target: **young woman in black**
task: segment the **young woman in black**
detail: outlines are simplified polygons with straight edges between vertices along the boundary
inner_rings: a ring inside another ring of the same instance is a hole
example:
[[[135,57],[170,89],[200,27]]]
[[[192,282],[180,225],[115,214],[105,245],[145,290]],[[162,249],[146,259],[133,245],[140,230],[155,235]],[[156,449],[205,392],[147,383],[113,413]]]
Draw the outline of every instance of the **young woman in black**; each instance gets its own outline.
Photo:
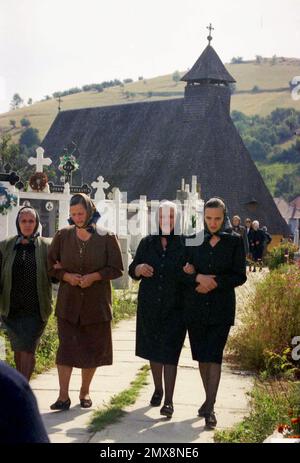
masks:
[[[194,272],[194,282],[186,287],[184,302],[184,313],[189,335],[193,359],[198,361],[200,372],[206,395],[206,399],[198,411],[198,415],[205,418],[207,427],[214,428],[217,423],[214,407],[220,379],[223,353],[230,329],[234,323],[235,313],[235,293],[234,288],[246,282],[246,272],[245,251],[242,237],[227,229],[227,224],[230,224],[224,202],[218,198],[213,198],[206,202],[204,209],[205,233],[203,243],[199,246],[189,246],[188,251],[188,260],[190,264],[189,272]]]

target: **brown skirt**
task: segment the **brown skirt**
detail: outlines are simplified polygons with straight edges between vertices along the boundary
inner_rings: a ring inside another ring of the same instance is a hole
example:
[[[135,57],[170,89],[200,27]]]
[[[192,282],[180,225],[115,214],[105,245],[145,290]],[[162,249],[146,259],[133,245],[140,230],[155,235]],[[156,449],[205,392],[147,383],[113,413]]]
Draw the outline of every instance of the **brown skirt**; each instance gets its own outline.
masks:
[[[56,364],[82,368],[95,368],[99,366],[112,364],[112,345],[111,322],[109,321],[88,325],[75,325],[64,319],[57,317],[59,345],[56,358]]]

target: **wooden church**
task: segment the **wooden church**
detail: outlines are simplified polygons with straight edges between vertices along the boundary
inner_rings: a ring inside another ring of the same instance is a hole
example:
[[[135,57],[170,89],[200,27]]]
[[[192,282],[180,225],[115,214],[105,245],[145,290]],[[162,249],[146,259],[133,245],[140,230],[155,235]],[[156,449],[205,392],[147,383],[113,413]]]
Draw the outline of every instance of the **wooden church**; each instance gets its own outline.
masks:
[[[58,114],[42,144],[46,152],[57,165],[64,148],[72,141],[76,142],[80,154],[78,158],[84,181],[91,183],[101,174],[111,186],[127,192],[129,201],[136,199],[141,195],[147,195],[147,199],[175,199],[177,190],[180,189],[182,177],[189,181],[192,175],[196,175],[201,187],[201,197],[205,200],[216,195],[223,198],[228,207],[230,216],[238,214],[243,220],[247,217],[259,220],[262,225],[267,225],[269,232],[278,237],[274,241],[290,234],[289,228],[277,209],[273,199],[233,123],[230,116],[230,105],[231,95],[230,86],[235,80],[228,72],[210,43],[212,38],[208,36],[209,43],[195,64],[181,79],[186,82],[184,98],[63,111]]]

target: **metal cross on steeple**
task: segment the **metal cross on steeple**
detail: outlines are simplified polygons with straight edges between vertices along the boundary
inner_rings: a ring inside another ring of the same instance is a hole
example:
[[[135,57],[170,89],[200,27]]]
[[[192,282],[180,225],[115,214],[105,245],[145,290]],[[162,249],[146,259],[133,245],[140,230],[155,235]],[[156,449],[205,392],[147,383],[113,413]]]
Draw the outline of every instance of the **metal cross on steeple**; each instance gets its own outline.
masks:
[[[210,46],[210,43],[212,39],[211,33],[214,28],[213,28],[211,23],[210,22],[209,26],[205,27],[209,30],[209,36],[207,38]]]

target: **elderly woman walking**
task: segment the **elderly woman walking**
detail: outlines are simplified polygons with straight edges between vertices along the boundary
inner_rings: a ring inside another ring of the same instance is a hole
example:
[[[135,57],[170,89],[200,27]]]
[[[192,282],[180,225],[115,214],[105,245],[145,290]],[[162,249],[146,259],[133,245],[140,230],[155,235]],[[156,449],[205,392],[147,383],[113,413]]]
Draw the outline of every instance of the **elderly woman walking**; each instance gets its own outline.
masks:
[[[70,407],[69,384],[73,367],[81,368],[82,372],[82,383],[79,398],[81,407],[87,408],[92,406],[92,401],[89,394],[90,384],[98,366],[112,365],[111,310],[112,300],[110,280],[120,277],[123,271],[122,257],[118,240],[114,234],[97,226],[96,223],[100,216],[90,198],[84,194],[76,194],[71,198],[70,207],[70,226],[57,232],[52,242],[49,253],[49,273],[60,281],[56,307],[56,313],[58,326],[59,346],[56,360],[58,371],[60,387],[59,397],[56,402],[51,405],[51,410],[66,410]]]
[[[160,411],[161,415],[171,418],[174,411],[173,402],[173,396],[177,372],[177,367],[186,332],[183,314],[181,285],[179,278],[183,272],[182,268],[185,264],[185,248],[181,236],[176,234],[179,214],[175,203],[164,201],[159,208],[159,235],[149,235],[142,239],[139,245],[134,259],[129,268],[129,274],[135,280],[140,280],[138,299],[136,336],[136,355],[149,360],[155,388],[150,402],[151,406],[160,406],[164,395],[164,404]],[[185,278],[191,278],[187,274]]]
[[[14,359],[17,370],[30,380],[35,364],[35,353],[41,336],[44,330],[51,311],[51,282],[47,270],[47,254],[50,243],[48,239],[40,237],[38,232],[39,224],[39,218],[35,209],[26,206],[20,209],[16,219],[17,235],[10,238],[0,243],[0,307],[2,319],[14,352]]]

